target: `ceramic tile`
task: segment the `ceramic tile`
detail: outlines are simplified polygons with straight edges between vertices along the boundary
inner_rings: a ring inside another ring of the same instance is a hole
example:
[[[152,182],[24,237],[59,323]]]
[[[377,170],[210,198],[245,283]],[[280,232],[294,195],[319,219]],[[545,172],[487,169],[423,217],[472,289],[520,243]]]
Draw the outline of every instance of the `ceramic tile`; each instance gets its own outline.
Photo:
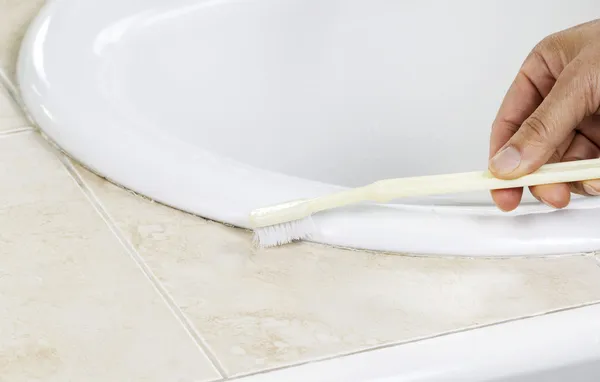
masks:
[[[187,333],[106,225],[59,161],[36,133],[20,133],[0,138],[0,269],[0,382],[37,381],[205,381],[219,378],[210,362]]]
[[[44,0],[0,0],[0,66],[12,81],[15,77],[15,70],[19,47],[22,39],[27,27],[32,19],[44,3]]]
[[[0,132],[12,130],[27,127],[29,124],[20,109],[8,94],[0,83]]]
[[[591,256],[502,259],[430,258],[380,254],[329,248],[312,244],[296,244],[270,250],[252,250],[250,233],[201,219],[140,198],[109,183],[80,168],[86,182],[115,220],[122,231],[164,284],[230,373],[234,375],[291,364],[488,323],[534,314],[600,300],[600,271]]]

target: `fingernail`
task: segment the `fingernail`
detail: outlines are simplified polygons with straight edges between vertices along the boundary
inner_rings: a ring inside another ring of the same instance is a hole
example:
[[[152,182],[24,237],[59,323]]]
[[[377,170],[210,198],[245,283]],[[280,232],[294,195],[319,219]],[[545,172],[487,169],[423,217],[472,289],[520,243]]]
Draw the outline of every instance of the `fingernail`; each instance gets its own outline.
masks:
[[[548,206],[552,208],[558,209],[558,207],[549,202],[543,198],[540,198],[541,201]]]
[[[583,188],[587,194],[594,196],[600,196],[600,182],[596,181],[594,182],[587,182],[583,183]]]
[[[516,148],[512,146],[508,146],[496,154],[490,161],[490,167],[493,172],[499,174],[509,174],[519,167],[521,160],[521,154]]]

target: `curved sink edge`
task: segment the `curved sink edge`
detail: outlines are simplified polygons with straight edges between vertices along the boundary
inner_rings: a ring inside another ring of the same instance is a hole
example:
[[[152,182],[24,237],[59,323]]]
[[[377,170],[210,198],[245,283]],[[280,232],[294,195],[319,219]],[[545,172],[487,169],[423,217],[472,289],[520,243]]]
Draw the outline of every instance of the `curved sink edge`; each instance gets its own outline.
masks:
[[[598,219],[590,208],[597,208],[600,203],[585,201],[574,203],[571,208],[548,216],[542,220],[536,217],[545,211],[535,207],[527,213],[527,237],[523,239],[523,226],[495,213],[480,214],[477,209],[454,206],[434,207],[409,205],[367,206],[360,210],[350,209],[321,214],[315,217],[319,230],[312,239],[317,242],[336,246],[396,252],[443,255],[482,256],[508,256],[518,250],[518,255],[536,255],[565,254],[577,246],[578,252],[600,249],[600,240],[588,229],[561,229],[562,242],[558,243],[547,237],[548,228],[563,224],[566,217],[596,223]],[[97,143],[102,140],[123,143],[118,133],[112,136],[91,128],[84,135],[77,127],[89,122],[84,120],[59,125],[48,115],[59,116],[58,120],[68,120],[68,104],[58,109],[44,107],[46,101],[32,87],[33,82],[40,85],[41,80],[32,63],[33,41],[57,2],[50,1],[40,12],[32,23],[20,50],[17,75],[19,88],[28,111],[41,128],[56,144],[82,163],[102,176],[108,177],[115,183],[164,204],[208,218],[248,229],[247,214],[251,209],[264,205],[256,203],[262,200],[273,200],[273,195],[287,195],[291,191],[298,193],[299,198],[311,193],[315,195],[340,189],[330,184],[315,188],[314,182],[300,179],[292,184],[287,183],[291,178],[283,174],[260,172],[267,178],[260,179],[243,168],[237,182],[220,177],[220,187],[212,189],[213,193],[247,184],[238,180],[256,179],[252,200],[246,200],[240,212],[223,215],[222,211],[232,205],[233,199],[214,204],[221,218],[210,211],[203,211],[195,201],[202,197],[206,184],[191,180],[192,188],[187,176],[197,170],[196,164],[180,160],[195,157],[196,153],[172,151],[173,157],[157,162],[185,163],[185,168],[179,168],[177,180],[164,187],[151,186],[151,179],[123,173],[119,162],[105,163],[99,166],[90,165],[105,156]],[[155,155],[148,155],[149,161],[140,167],[133,167],[136,174],[140,168],[154,175],[159,171],[151,164],[156,162]],[[231,168],[230,163],[219,163],[203,175],[223,173],[223,166]],[[136,164],[136,158],[131,151],[121,150],[121,158],[128,158]],[[169,170],[174,166],[162,168],[165,179],[175,180]],[[78,144],[87,140],[96,151],[87,151]],[[152,146],[161,142],[147,142],[147,153],[153,153]],[[278,191],[265,184],[265,180],[282,187]],[[395,240],[399,232],[409,240]],[[144,141],[143,137],[135,137],[129,143]],[[59,131],[70,131],[71,137],[64,137]],[[578,222],[579,227],[588,227],[596,225]],[[470,230],[475,228],[478,236],[473,236]],[[486,221],[480,224],[483,217]]]
[[[337,246],[370,250],[433,256],[502,257],[559,255],[592,252],[600,248],[600,239],[595,228],[600,220],[597,208],[585,209],[562,210],[546,214],[533,214],[505,218],[494,216],[443,215],[435,213],[409,212],[398,213],[387,208],[382,208],[374,212],[375,207],[355,206],[352,211],[330,211],[315,215],[313,219],[318,229],[310,241],[321,242]],[[548,233],[561,231],[560,237],[556,237]],[[578,222],[576,224],[565,224],[565,220]],[[403,240],[396,240],[398,235],[403,235]],[[374,229],[365,230],[365,225]]]

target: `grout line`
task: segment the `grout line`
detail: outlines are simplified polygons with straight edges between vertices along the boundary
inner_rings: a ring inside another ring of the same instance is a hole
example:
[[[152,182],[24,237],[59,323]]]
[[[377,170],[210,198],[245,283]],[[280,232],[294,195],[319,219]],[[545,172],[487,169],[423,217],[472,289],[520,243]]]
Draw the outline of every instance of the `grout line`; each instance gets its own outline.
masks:
[[[23,133],[35,131],[35,128],[31,127],[24,127],[20,128],[17,128],[4,131],[0,131],[0,139],[5,137]]]
[[[385,344],[369,348],[331,356],[310,360],[294,364],[271,368],[234,376],[226,381],[240,381],[246,378],[294,368],[314,364],[323,363],[337,359],[349,357],[366,353],[393,348],[422,341],[429,340],[479,329],[483,329],[509,323],[553,314],[567,311],[596,305],[600,305],[600,300],[572,306],[535,314],[528,315],[504,320],[482,325],[468,327],[450,331],[444,332],[438,334]]]
[[[66,156],[59,152],[57,155],[69,174],[80,188],[86,197],[133,260],[142,272],[151,283],[154,288],[201,352],[208,358],[221,377],[218,381],[223,381],[227,379],[227,374],[224,368],[203,338],[176,303],[175,301],[138,252],[124,236],[98,198],[81,177],[71,162]]]
[[[0,68],[0,85],[5,89],[9,96],[17,105],[25,118],[29,121],[32,126],[37,126],[34,120],[28,111],[19,91],[18,88],[1,67]]]
[[[123,235],[99,199],[87,185],[74,167],[71,161],[54,142],[47,137],[39,128],[27,111],[16,87],[0,67],[0,86],[4,86],[9,95],[17,104],[27,119],[31,122],[33,127],[27,127],[15,129],[0,133],[0,139],[9,136],[26,132],[39,131],[43,138],[63,165],[68,173],[117,239],[138,267],[150,282],[168,308],[203,355],[208,359],[220,377],[210,382],[220,382],[229,379],[224,368],[203,338],[176,303],[172,297],[136,250]]]
[[[70,160],[54,142],[46,137],[44,133],[40,131],[42,137],[49,145],[66,170],[99,215],[138,267],[150,282],[168,308],[203,355],[208,358],[219,377],[211,382],[219,382],[228,379],[225,370],[195,327],[184,314],[171,296],[137,251],[124,236],[98,198],[81,177]],[[29,127],[14,129],[4,132],[0,132],[0,138],[11,135],[39,130],[35,122],[27,110],[15,84],[0,66],[0,86],[4,87],[8,94],[19,107],[26,118],[31,122],[33,127]]]
[[[20,97],[16,87],[12,80],[10,79],[6,73],[3,68],[0,67],[0,85],[2,85],[13,99],[20,105],[21,104],[20,99],[21,101],[21,97]]]
[[[24,118],[29,122],[30,126],[28,129],[33,130],[37,129],[37,125],[32,117],[29,113],[17,88],[13,82],[6,74],[4,70],[0,66],[0,86],[5,90],[8,95],[16,105]],[[20,132],[19,130],[14,132]]]

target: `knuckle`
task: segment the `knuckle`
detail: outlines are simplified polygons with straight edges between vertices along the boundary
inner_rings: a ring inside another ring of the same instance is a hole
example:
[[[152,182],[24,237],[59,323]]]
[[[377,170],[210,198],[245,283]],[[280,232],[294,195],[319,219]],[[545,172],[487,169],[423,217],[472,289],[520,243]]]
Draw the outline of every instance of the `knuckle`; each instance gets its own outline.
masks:
[[[586,106],[586,114],[593,115],[597,114],[600,110],[600,73],[595,70],[589,70],[586,74],[582,80],[583,84],[581,86],[583,89],[584,98],[583,102]]]
[[[540,56],[545,57],[545,56],[553,54],[560,50],[561,43],[560,41],[561,39],[558,34],[551,34],[543,39],[535,45],[532,51],[533,55]]]
[[[586,68],[582,80],[583,84],[582,85],[585,93],[587,104],[587,112],[590,114],[597,114],[600,110],[600,44],[595,46],[595,52],[586,63]]]
[[[597,113],[600,108],[600,68],[598,64],[600,60],[600,55],[590,55],[584,52],[572,60],[568,68],[565,69],[565,77],[568,81],[562,83],[562,91],[565,97],[576,97],[580,104],[584,106],[586,115],[593,115]]]
[[[549,138],[551,135],[552,130],[548,123],[534,113],[527,120],[524,124],[526,128],[526,138],[531,144],[544,145],[548,142]]]
[[[547,162],[548,163],[556,163],[561,162],[562,157],[558,151],[556,150],[555,150],[550,157]]]
[[[559,75],[562,69],[567,63],[568,61],[565,56],[564,47],[564,39],[560,32],[547,36],[535,45],[526,60],[526,65],[530,65],[544,68],[555,77]]]

